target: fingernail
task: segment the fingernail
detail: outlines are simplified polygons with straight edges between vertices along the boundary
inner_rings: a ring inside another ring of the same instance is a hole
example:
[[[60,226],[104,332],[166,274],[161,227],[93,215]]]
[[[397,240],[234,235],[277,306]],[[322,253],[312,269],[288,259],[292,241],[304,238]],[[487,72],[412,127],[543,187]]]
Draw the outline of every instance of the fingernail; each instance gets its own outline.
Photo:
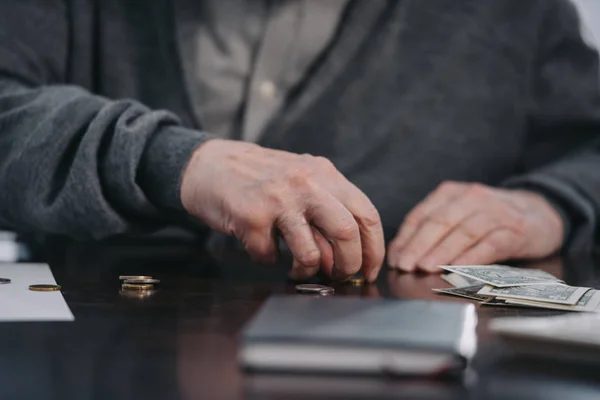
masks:
[[[409,272],[414,270],[416,262],[412,256],[410,255],[406,255],[399,258],[398,264],[399,268],[405,271]]]
[[[367,279],[369,283],[375,282],[378,276],[379,270],[373,270],[369,275]]]
[[[389,267],[396,268],[397,266],[397,259],[398,257],[396,253],[392,253],[388,255],[388,258],[387,263]]]
[[[425,258],[425,259],[420,262],[419,261],[419,266],[423,269],[425,269],[429,271],[431,271],[437,268],[438,264],[438,263],[435,259],[431,258]]]

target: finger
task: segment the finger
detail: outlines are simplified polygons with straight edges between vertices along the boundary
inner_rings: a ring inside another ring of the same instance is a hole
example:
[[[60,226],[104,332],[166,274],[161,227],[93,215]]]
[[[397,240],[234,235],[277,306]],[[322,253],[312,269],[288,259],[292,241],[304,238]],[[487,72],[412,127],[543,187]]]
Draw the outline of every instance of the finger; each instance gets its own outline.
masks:
[[[480,212],[471,215],[460,223],[434,247],[429,252],[422,260],[418,262],[418,268],[427,272],[432,272],[441,271],[437,266],[451,264],[456,258],[492,231],[499,228],[499,222],[495,220],[485,213]]]
[[[297,281],[305,281],[316,275],[319,270],[319,266],[313,267],[308,267],[301,265],[295,258],[292,265],[292,269],[290,270],[288,275],[290,279]]]
[[[320,269],[329,277],[331,278],[333,265],[333,250],[330,243],[327,241],[319,231],[312,227],[311,227],[314,238],[321,254],[321,259],[319,265],[312,267],[304,266],[294,259],[289,276],[291,279],[300,281],[307,280],[316,275]]]
[[[330,194],[325,192],[319,195],[315,195],[308,199],[307,210],[307,216],[312,225],[318,228],[326,239],[331,243],[333,249],[334,259],[334,267],[332,273],[334,279],[344,279],[354,274],[359,271],[362,264],[362,248],[359,228],[357,223],[350,211],[346,208],[334,197]]]
[[[243,244],[246,251],[247,251],[254,262],[261,264],[271,265],[277,263],[278,253],[278,248],[273,231],[272,229],[263,229],[261,230],[249,231],[239,238]]]
[[[334,258],[333,249],[331,245],[327,240],[318,230],[313,227],[311,227],[315,241],[321,253],[320,268],[325,274],[331,278],[334,262]],[[317,270],[315,273],[319,271]]]
[[[318,268],[321,256],[319,248],[316,242],[311,228],[307,221],[303,216],[295,214],[285,214],[276,219],[276,225],[290,250],[294,259],[295,266],[306,268]]]
[[[412,271],[417,267],[425,255],[433,249],[449,234],[461,223],[475,213],[481,206],[476,200],[467,196],[462,195],[441,206],[427,217],[406,244],[405,246],[398,251],[399,254],[396,262],[399,269],[406,271]]]
[[[454,265],[472,265],[479,264],[483,265],[505,260],[512,258],[515,250],[519,247],[519,237],[512,231],[508,229],[499,229],[491,232],[453,261]]]
[[[398,251],[403,248],[412,237],[421,224],[423,220],[429,216],[435,210],[453,200],[460,195],[466,190],[466,184],[454,182],[444,182],[437,189],[432,192],[421,202],[408,213],[399,229],[398,233],[389,245],[389,264],[397,267]]]
[[[367,281],[372,282],[376,279],[383,263],[385,255],[385,242],[382,224],[378,211],[366,195],[350,182],[346,180],[344,187],[339,195],[342,203],[350,212],[354,217],[359,229],[362,253],[362,263],[361,268],[364,276]]]

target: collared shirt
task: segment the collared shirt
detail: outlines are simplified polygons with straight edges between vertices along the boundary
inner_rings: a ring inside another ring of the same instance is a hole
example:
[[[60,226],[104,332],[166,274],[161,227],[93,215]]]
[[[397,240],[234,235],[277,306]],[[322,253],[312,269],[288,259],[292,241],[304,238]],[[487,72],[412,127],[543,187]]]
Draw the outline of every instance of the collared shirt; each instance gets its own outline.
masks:
[[[288,93],[303,77],[311,66],[332,40],[348,0],[206,0],[197,2],[202,11],[195,39],[197,84],[195,100],[204,130],[225,137],[233,137],[256,143],[269,121],[283,104]]]

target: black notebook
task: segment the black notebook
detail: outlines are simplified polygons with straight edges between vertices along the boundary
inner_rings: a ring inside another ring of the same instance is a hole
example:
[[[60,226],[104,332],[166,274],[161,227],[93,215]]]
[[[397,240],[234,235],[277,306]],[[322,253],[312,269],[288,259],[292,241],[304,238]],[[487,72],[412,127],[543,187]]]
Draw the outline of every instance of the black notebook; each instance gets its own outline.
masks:
[[[293,295],[271,297],[263,306],[243,331],[239,353],[240,362],[243,367],[254,370],[375,374],[379,373],[392,374],[431,375],[457,371],[465,367],[476,351],[476,329],[477,318],[475,308],[472,304],[448,302],[347,297],[318,297]]]

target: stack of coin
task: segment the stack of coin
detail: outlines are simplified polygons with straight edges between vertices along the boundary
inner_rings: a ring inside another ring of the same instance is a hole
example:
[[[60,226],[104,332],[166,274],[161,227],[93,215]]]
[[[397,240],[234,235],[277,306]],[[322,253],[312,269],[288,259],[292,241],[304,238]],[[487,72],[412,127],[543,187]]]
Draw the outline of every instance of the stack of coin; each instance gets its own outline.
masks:
[[[148,291],[152,291],[154,289],[155,285],[160,283],[160,280],[155,279],[151,276],[133,275],[125,275],[118,277],[122,282],[122,291],[128,291],[147,292],[143,294],[149,295]]]

